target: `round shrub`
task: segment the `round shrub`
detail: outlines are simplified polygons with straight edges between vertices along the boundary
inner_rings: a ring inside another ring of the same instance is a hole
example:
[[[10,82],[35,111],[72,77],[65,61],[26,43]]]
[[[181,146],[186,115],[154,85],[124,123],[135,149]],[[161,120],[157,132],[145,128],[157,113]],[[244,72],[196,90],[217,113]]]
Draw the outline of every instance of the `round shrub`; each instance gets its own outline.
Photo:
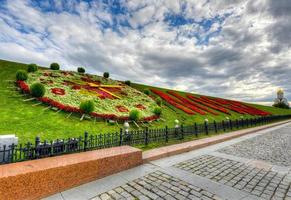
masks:
[[[138,110],[134,109],[135,110],[131,110],[129,114],[129,118],[132,120],[137,121],[140,119],[140,112]]]
[[[38,66],[35,64],[29,64],[27,67],[27,71],[30,72],[34,72],[38,70]]]
[[[159,96],[157,99],[156,97],[156,102],[160,107],[162,104],[162,100]]]
[[[109,78],[109,72],[104,72],[103,77],[105,78]]]
[[[85,100],[87,101],[82,101],[80,105],[80,108],[84,113],[89,114],[93,112],[94,110],[94,102],[91,100]]]
[[[131,81],[130,80],[126,80],[124,83],[129,86],[131,85]]]
[[[153,111],[155,115],[160,116],[162,112],[162,111],[161,107],[155,107],[154,111]]]
[[[145,89],[144,92],[144,94],[149,95],[150,94],[150,90],[149,89]]]
[[[85,69],[82,67],[78,67],[77,71],[80,73],[85,73]]]
[[[55,70],[59,70],[60,68],[59,64],[57,63],[51,63],[50,68],[50,69]]]
[[[39,98],[39,97],[43,97],[45,93],[46,90],[45,89],[44,85],[40,83],[33,83],[30,87],[30,91],[32,96]]]
[[[16,80],[19,81],[23,81],[27,80],[28,76],[26,71],[22,70],[18,70],[16,73]]]

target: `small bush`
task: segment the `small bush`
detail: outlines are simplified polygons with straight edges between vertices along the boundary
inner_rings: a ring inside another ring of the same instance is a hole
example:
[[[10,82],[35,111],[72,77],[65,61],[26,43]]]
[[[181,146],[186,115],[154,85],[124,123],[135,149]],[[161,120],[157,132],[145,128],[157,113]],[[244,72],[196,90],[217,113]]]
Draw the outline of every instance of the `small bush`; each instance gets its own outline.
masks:
[[[87,101],[82,101],[80,105],[80,109],[85,113],[88,114],[94,111],[94,102],[91,100],[85,100]]]
[[[162,100],[159,96],[157,99],[156,97],[156,102],[160,107],[162,104]]]
[[[149,95],[150,94],[150,90],[149,89],[145,89],[144,92],[144,94]]]
[[[16,73],[16,80],[20,81],[24,81],[27,80],[28,76],[26,71],[22,70],[18,70]]]
[[[131,85],[131,81],[130,80],[126,80],[124,83],[129,86]]]
[[[154,111],[153,111],[155,115],[160,116],[162,112],[162,111],[161,107],[155,107]]]
[[[109,72],[104,72],[103,77],[105,78],[109,78]]]
[[[50,68],[50,69],[55,70],[59,70],[60,68],[59,64],[57,63],[51,63]]]
[[[131,110],[129,114],[129,118],[132,120],[137,121],[140,119],[140,112],[138,110],[134,109],[135,110]]]
[[[78,67],[77,71],[80,73],[85,73],[85,69],[82,67]]]
[[[35,64],[30,64],[26,67],[28,67],[27,70],[27,72],[34,72],[38,70],[38,66]]]
[[[45,93],[46,90],[45,89],[44,85],[40,83],[33,83],[30,87],[30,91],[32,96],[39,98],[39,97],[43,97]]]

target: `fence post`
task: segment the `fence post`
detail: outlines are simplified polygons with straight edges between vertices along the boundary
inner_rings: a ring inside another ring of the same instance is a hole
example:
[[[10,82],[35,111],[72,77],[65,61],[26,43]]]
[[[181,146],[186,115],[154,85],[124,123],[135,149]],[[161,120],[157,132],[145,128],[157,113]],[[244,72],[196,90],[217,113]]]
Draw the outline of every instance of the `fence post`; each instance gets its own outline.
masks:
[[[84,134],[84,151],[88,150],[87,149],[88,141],[88,134],[86,131]]]
[[[231,131],[233,129],[232,122],[231,118],[230,120],[229,118],[229,124]]]
[[[239,129],[239,126],[238,119],[236,119],[236,129]]]
[[[145,145],[148,145],[148,127],[146,127],[145,132]]]
[[[179,139],[184,139],[184,132],[183,125],[180,126],[181,138]]]
[[[166,144],[168,141],[168,126],[166,126],[165,128],[166,140]]]
[[[11,148],[11,154],[10,161],[12,164],[14,157],[14,151],[15,147],[14,143],[12,143]]]
[[[208,123],[206,121],[204,122],[205,130],[206,135],[208,135],[209,131],[208,130]]]
[[[123,146],[122,145],[123,136],[122,138],[123,135],[123,130],[124,129],[120,128],[120,137],[119,146]]]
[[[226,131],[225,126],[224,120],[222,120],[222,126],[224,133]]]
[[[217,133],[217,124],[215,120],[214,121],[214,125],[215,133]]]
[[[198,137],[198,132],[197,123],[195,121],[194,128],[195,136]]]

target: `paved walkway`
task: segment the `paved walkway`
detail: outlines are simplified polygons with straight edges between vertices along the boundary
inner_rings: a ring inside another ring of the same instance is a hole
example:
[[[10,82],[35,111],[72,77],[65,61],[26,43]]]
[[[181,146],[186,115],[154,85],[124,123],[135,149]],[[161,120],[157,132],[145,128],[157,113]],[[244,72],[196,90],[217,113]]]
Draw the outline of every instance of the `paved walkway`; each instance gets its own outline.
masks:
[[[228,141],[178,155],[157,160],[129,170],[74,188],[52,196],[45,199],[50,200],[91,200],[131,199],[135,200],[140,199],[219,199],[239,200],[280,199],[291,200],[291,165],[290,161],[291,155],[291,123],[275,127]]]

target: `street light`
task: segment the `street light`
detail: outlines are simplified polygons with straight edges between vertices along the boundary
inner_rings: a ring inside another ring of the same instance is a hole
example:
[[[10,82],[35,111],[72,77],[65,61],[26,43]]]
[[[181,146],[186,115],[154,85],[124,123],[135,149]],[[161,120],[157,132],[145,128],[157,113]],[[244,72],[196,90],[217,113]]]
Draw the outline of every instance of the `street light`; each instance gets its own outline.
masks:
[[[179,120],[177,118],[175,121],[175,128],[179,128]]]

